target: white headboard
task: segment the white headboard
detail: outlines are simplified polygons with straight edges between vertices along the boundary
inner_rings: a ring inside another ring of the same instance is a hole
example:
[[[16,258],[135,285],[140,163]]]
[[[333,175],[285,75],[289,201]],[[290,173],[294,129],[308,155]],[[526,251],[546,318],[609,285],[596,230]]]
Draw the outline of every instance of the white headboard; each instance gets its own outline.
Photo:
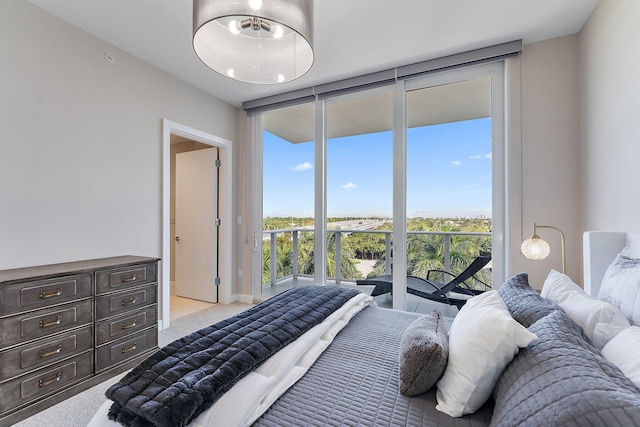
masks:
[[[640,233],[614,232],[589,231],[584,233],[583,240],[584,290],[592,296],[597,297],[604,274],[607,268],[624,247],[629,247],[631,256],[640,258]]]

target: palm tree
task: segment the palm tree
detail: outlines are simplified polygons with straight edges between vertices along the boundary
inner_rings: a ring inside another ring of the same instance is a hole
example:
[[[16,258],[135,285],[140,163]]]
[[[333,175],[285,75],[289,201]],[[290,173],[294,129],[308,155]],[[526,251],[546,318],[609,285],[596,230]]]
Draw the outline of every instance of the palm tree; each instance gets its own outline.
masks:
[[[315,267],[314,260],[314,237],[313,233],[306,233],[299,241],[299,255],[298,259],[299,269],[299,273],[307,275],[313,275]]]
[[[351,259],[355,258],[354,252],[350,245],[345,241],[341,246],[341,252],[339,253],[341,278],[350,279],[362,278],[361,274],[357,269]],[[336,266],[335,262],[336,256],[335,257],[336,249],[336,233],[331,232],[327,236],[327,273],[329,277],[336,278]]]
[[[444,261],[444,248],[442,236],[424,235],[410,235],[407,239],[407,273],[414,276],[421,277],[426,277],[427,271],[434,269],[440,269],[444,268],[443,259]]]
[[[293,270],[292,265],[292,245],[289,239],[285,236],[277,237],[276,250],[276,280],[291,274]],[[271,254],[271,246],[269,241],[263,242],[262,261],[262,284],[269,283],[271,280],[271,261],[273,254]]]

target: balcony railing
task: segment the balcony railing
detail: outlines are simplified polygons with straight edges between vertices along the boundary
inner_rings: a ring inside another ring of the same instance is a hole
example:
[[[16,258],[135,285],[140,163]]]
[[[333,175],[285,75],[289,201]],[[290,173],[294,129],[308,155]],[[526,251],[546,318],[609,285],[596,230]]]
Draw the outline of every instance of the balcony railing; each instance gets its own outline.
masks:
[[[275,286],[280,281],[302,277],[311,277],[311,275],[299,274],[299,239],[301,233],[314,233],[314,229],[304,228],[289,228],[291,229],[263,230],[263,240],[270,240],[270,280],[262,286]],[[392,230],[369,230],[347,229],[335,229],[326,231],[333,234],[335,239],[335,251],[334,255],[335,277],[329,277],[335,284],[339,284],[343,281],[354,281],[350,279],[341,278],[341,243],[343,235],[347,236],[351,234],[361,233],[366,234],[385,234],[385,250],[384,254],[385,264],[384,274],[392,274],[392,244],[391,240]],[[451,272],[451,242],[453,237],[464,236],[491,237],[491,232],[453,232],[431,231],[408,231],[406,235],[424,235],[443,236],[443,262],[445,271]],[[291,234],[292,250],[292,273],[278,278],[277,265],[277,255],[278,236]]]

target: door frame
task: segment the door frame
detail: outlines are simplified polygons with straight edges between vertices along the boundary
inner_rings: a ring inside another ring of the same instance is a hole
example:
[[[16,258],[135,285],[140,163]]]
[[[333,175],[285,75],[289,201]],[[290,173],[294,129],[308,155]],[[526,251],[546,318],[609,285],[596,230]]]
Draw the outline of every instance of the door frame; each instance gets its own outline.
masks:
[[[170,323],[170,266],[171,262],[170,247],[170,138],[172,134],[202,143],[219,149],[219,158],[221,162],[219,202],[222,221],[219,234],[220,243],[219,250],[219,274],[221,281],[219,287],[218,302],[225,304],[231,303],[231,281],[233,244],[232,233],[232,208],[233,204],[232,179],[232,142],[225,139],[163,118],[162,123],[163,128],[162,187],[162,254],[160,278],[160,314],[158,324],[160,330],[168,328]]]

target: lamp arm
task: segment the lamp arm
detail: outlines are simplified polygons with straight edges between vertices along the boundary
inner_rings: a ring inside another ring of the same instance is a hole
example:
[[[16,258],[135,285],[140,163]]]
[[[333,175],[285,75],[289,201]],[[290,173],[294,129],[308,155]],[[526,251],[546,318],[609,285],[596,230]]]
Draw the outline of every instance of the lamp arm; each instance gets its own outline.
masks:
[[[539,228],[546,228],[553,229],[559,232],[561,236],[561,244],[562,264],[563,274],[566,274],[566,266],[565,243],[565,236],[563,232],[558,228],[554,226],[546,225],[538,225],[534,223],[534,234],[536,234],[536,229]]]

